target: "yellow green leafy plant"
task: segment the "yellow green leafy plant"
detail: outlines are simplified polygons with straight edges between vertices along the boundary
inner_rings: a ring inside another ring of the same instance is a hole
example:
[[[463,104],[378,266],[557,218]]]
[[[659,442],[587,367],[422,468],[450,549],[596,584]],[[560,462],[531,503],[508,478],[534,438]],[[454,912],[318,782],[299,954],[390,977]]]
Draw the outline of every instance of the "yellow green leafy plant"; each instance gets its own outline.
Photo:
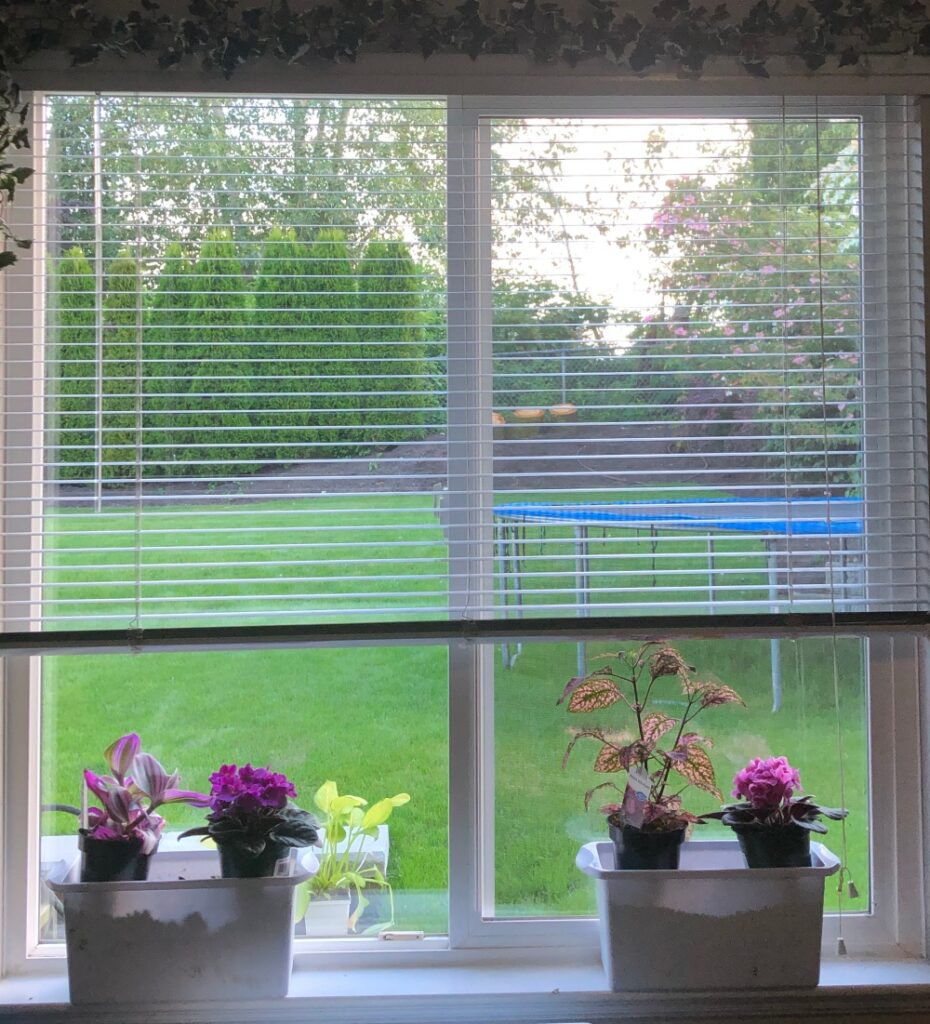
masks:
[[[395,809],[410,801],[407,792],[384,798],[370,805],[364,798],[347,794],[340,795],[336,783],[329,779],[316,792],[313,799],[322,827],[322,849],[318,855],[319,869],[298,891],[295,912],[297,917],[303,916],[312,900],[332,898],[341,892],[355,892],[355,905],[349,920],[350,929],[354,931],[368,901],[363,891],[372,884],[388,892],[391,903],[391,917],[393,921],[393,892],[380,867],[370,859],[370,855],[364,848],[365,838],[377,838],[379,827],[386,823]]]

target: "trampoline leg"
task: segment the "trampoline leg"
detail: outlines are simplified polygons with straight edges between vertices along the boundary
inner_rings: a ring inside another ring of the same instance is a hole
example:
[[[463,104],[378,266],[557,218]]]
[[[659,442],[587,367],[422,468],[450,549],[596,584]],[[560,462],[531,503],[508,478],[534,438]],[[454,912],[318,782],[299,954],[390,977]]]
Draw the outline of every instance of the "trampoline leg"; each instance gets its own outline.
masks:
[[[508,582],[504,542],[505,525],[498,521],[495,525],[495,543],[497,554],[499,578],[499,588],[505,615],[508,607]],[[501,645],[501,654],[503,667],[508,670],[511,666],[510,651],[510,643],[505,640]]]
[[[772,706],[772,712],[776,713],[780,711],[782,703],[782,684],[780,658],[780,648],[778,639],[772,639],[770,643],[772,694],[773,701]]]
[[[771,676],[772,686],[772,712],[776,713],[780,711],[782,704],[782,685],[779,643],[778,639],[771,639],[770,644]],[[768,570],[768,584],[769,596],[772,602],[772,611],[779,611],[778,602],[777,555],[769,546],[766,554]]]
[[[587,542],[587,526],[579,524],[575,526],[576,582],[576,603],[579,607],[582,616],[587,616],[588,600],[588,588],[589,582]],[[576,651],[576,670],[578,678],[586,675],[586,642],[582,640],[577,642]]]

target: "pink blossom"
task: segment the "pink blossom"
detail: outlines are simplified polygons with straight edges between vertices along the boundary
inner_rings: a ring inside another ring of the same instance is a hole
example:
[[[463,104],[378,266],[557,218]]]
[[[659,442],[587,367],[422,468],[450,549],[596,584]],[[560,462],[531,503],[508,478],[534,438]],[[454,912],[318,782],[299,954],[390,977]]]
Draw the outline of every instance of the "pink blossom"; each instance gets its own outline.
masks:
[[[736,331],[732,326],[727,326],[723,328],[723,334],[728,337],[735,335]]]
[[[772,274],[777,273],[777,269],[774,265],[768,264],[760,268],[760,273],[765,274]]]
[[[688,330],[683,327],[678,327],[674,329],[674,334],[680,337],[684,337],[688,334]]]
[[[776,757],[763,760],[756,757],[734,777],[733,796],[747,800],[754,808],[774,808],[788,802],[794,793],[802,788],[798,771],[791,766],[785,757]]]
[[[792,363],[796,365],[804,365],[806,362],[806,357],[802,355],[798,355],[792,358]]]
[[[739,355],[743,354],[743,350],[742,347],[737,346],[733,348],[732,352]]]

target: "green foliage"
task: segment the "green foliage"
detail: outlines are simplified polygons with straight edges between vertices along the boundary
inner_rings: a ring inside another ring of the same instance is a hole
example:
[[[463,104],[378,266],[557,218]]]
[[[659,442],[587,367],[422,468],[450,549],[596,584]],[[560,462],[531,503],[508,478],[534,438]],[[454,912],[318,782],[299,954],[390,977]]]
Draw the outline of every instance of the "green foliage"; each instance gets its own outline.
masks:
[[[63,480],[88,480],[93,478],[95,407],[95,281],[92,268],[81,248],[71,247],[62,258],[52,264],[50,276],[52,308],[58,310],[50,324],[53,343],[49,350],[49,392],[48,407],[51,417],[49,433],[55,447],[56,477]]]
[[[436,403],[427,376],[426,342],[421,313],[422,295],[419,283],[420,273],[404,243],[396,241],[372,241],[366,248],[358,273],[359,337],[359,357],[365,362],[358,378],[360,389],[369,393],[360,396],[361,423],[373,426],[371,436],[379,441],[409,441],[423,436],[422,426],[429,421],[429,408]]]
[[[104,481],[132,478],[136,475],[135,452],[137,439],[136,398],[137,383],[141,383],[141,364],[137,366],[137,340],[142,328],[139,269],[136,261],[124,251],[109,267],[104,287],[103,312],[102,391],[102,457],[101,476]]]
[[[183,374],[183,368],[191,343],[191,318],[194,301],[192,267],[179,243],[175,242],[168,246],[154,295],[147,311],[143,353],[143,425],[144,435],[143,472],[146,476],[187,475],[190,469],[177,461],[179,449],[175,442],[176,413],[182,389],[186,389],[188,379]]]
[[[320,302],[311,262],[311,245],[298,240],[294,229],[273,228],[266,237],[255,285],[250,355],[256,393],[254,423],[257,458],[290,461],[314,453],[308,393],[316,389],[313,378],[317,368],[304,360],[312,357],[313,332],[310,321]]]
[[[544,279],[519,279],[500,276],[495,279],[493,291],[494,315],[493,331],[494,353],[494,407],[498,410],[510,410],[523,406],[546,408],[564,402],[590,406],[591,395],[602,382],[605,386],[615,378],[611,349],[597,338],[607,318],[607,309],[585,293],[574,293]]]
[[[797,119],[784,122],[750,121],[744,146],[706,174],[673,179],[645,236],[655,263],[654,287],[662,294],[662,308],[635,328],[630,355],[635,385],[658,417],[704,416],[703,433],[735,437],[747,416],[758,421],[753,433],[768,436],[767,450],[785,454],[784,466],[801,489],[821,486],[824,480],[847,488],[858,480],[858,444],[862,413],[858,390],[862,340],[857,309],[861,303],[857,121],[840,119],[825,124]],[[772,409],[790,409],[771,437]]]
[[[310,375],[311,394],[302,399],[295,421],[306,430],[296,433],[297,447],[288,447],[289,457],[336,457],[359,453],[352,445],[363,436],[357,428],[360,403],[358,374],[359,370],[358,319],[356,285],[344,232],[337,229],[321,229],[310,245],[306,265],[307,280],[305,285],[314,295],[314,302],[305,319],[306,339],[297,349],[296,356],[305,372]]]
[[[248,282],[243,276],[236,249],[228,231],[214,228],[201,245],[199,257],[189,276],[191,298],[185,331],[185,344],[176,347],[175,363],[178,388],[177,414],[173,424],[170,464],[186,475],[222,478],[255,471],[257,464],[248,445],[250,420],[246,410],[250,407],[251,374],[248,352]]]

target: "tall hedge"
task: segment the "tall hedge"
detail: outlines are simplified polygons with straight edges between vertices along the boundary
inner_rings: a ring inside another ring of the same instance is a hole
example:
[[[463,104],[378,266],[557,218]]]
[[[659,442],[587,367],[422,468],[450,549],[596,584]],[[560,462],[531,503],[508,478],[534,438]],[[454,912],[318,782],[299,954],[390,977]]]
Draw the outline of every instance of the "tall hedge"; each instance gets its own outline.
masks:
[[[90,480],[94,477],[95,437],[95,284],[93,269],[80,247],[72,247],[51,268],[53,303],[50,324],[54,344],[49,354],[51,384],[48,399],[55,463],[52,474],[60,480]]]
[[[169,244],[146,317],[144,340],[143,378],[144,474],[148,476],[190,475],[188,469],[177,462],[179,451],[175,432],[178,403],[190,380],[182,373],[182,364],[187,362],[189,357],[191,311],[194,300],[192,284],[192,265],[186,257],[180,243]]]
[[[251,339],[252,378],[257,392],[253,422],[256,429],[253,439],[259,444],[257,455],[260,459],[290,461],[316,455],[307,393],[315,390],[311,368],[301,361],[313,340],[312,313],[320,303],[309,243],[298,239],[294,229],[273,228],[264,240],[263,253],[256,278]]]
[[[135,476],[136,412],[138,319],[141,296],[137,262],[127,253],[123,252],[109,265],[104,284],[103,308],[102,395],[102,479],[107,480],[127,479]]]
[[[176,353],[177,414],[170,447],[172,469],[184,475],[219,478],[253,472],[258,467],[250,447],[251,368],[248,358],[248,285],[229,231],[216,228],[206,236],[189,279],[192,296],[185,330],[186,340]]]
[[[426,342],[421,309],[422,300],[417,269],[405,244],[398,241],[372,241],[366,248],[358,273],[358,295],[360,334],[359,352],[364,362],[364,372],[358,378],[361,389],[370,393],[361,399],[362,423],[379,427],[370,436],[380,442],[412,440],[423,435],[423,425],[428,422],[428,409],[436,404],[427,373]]]

